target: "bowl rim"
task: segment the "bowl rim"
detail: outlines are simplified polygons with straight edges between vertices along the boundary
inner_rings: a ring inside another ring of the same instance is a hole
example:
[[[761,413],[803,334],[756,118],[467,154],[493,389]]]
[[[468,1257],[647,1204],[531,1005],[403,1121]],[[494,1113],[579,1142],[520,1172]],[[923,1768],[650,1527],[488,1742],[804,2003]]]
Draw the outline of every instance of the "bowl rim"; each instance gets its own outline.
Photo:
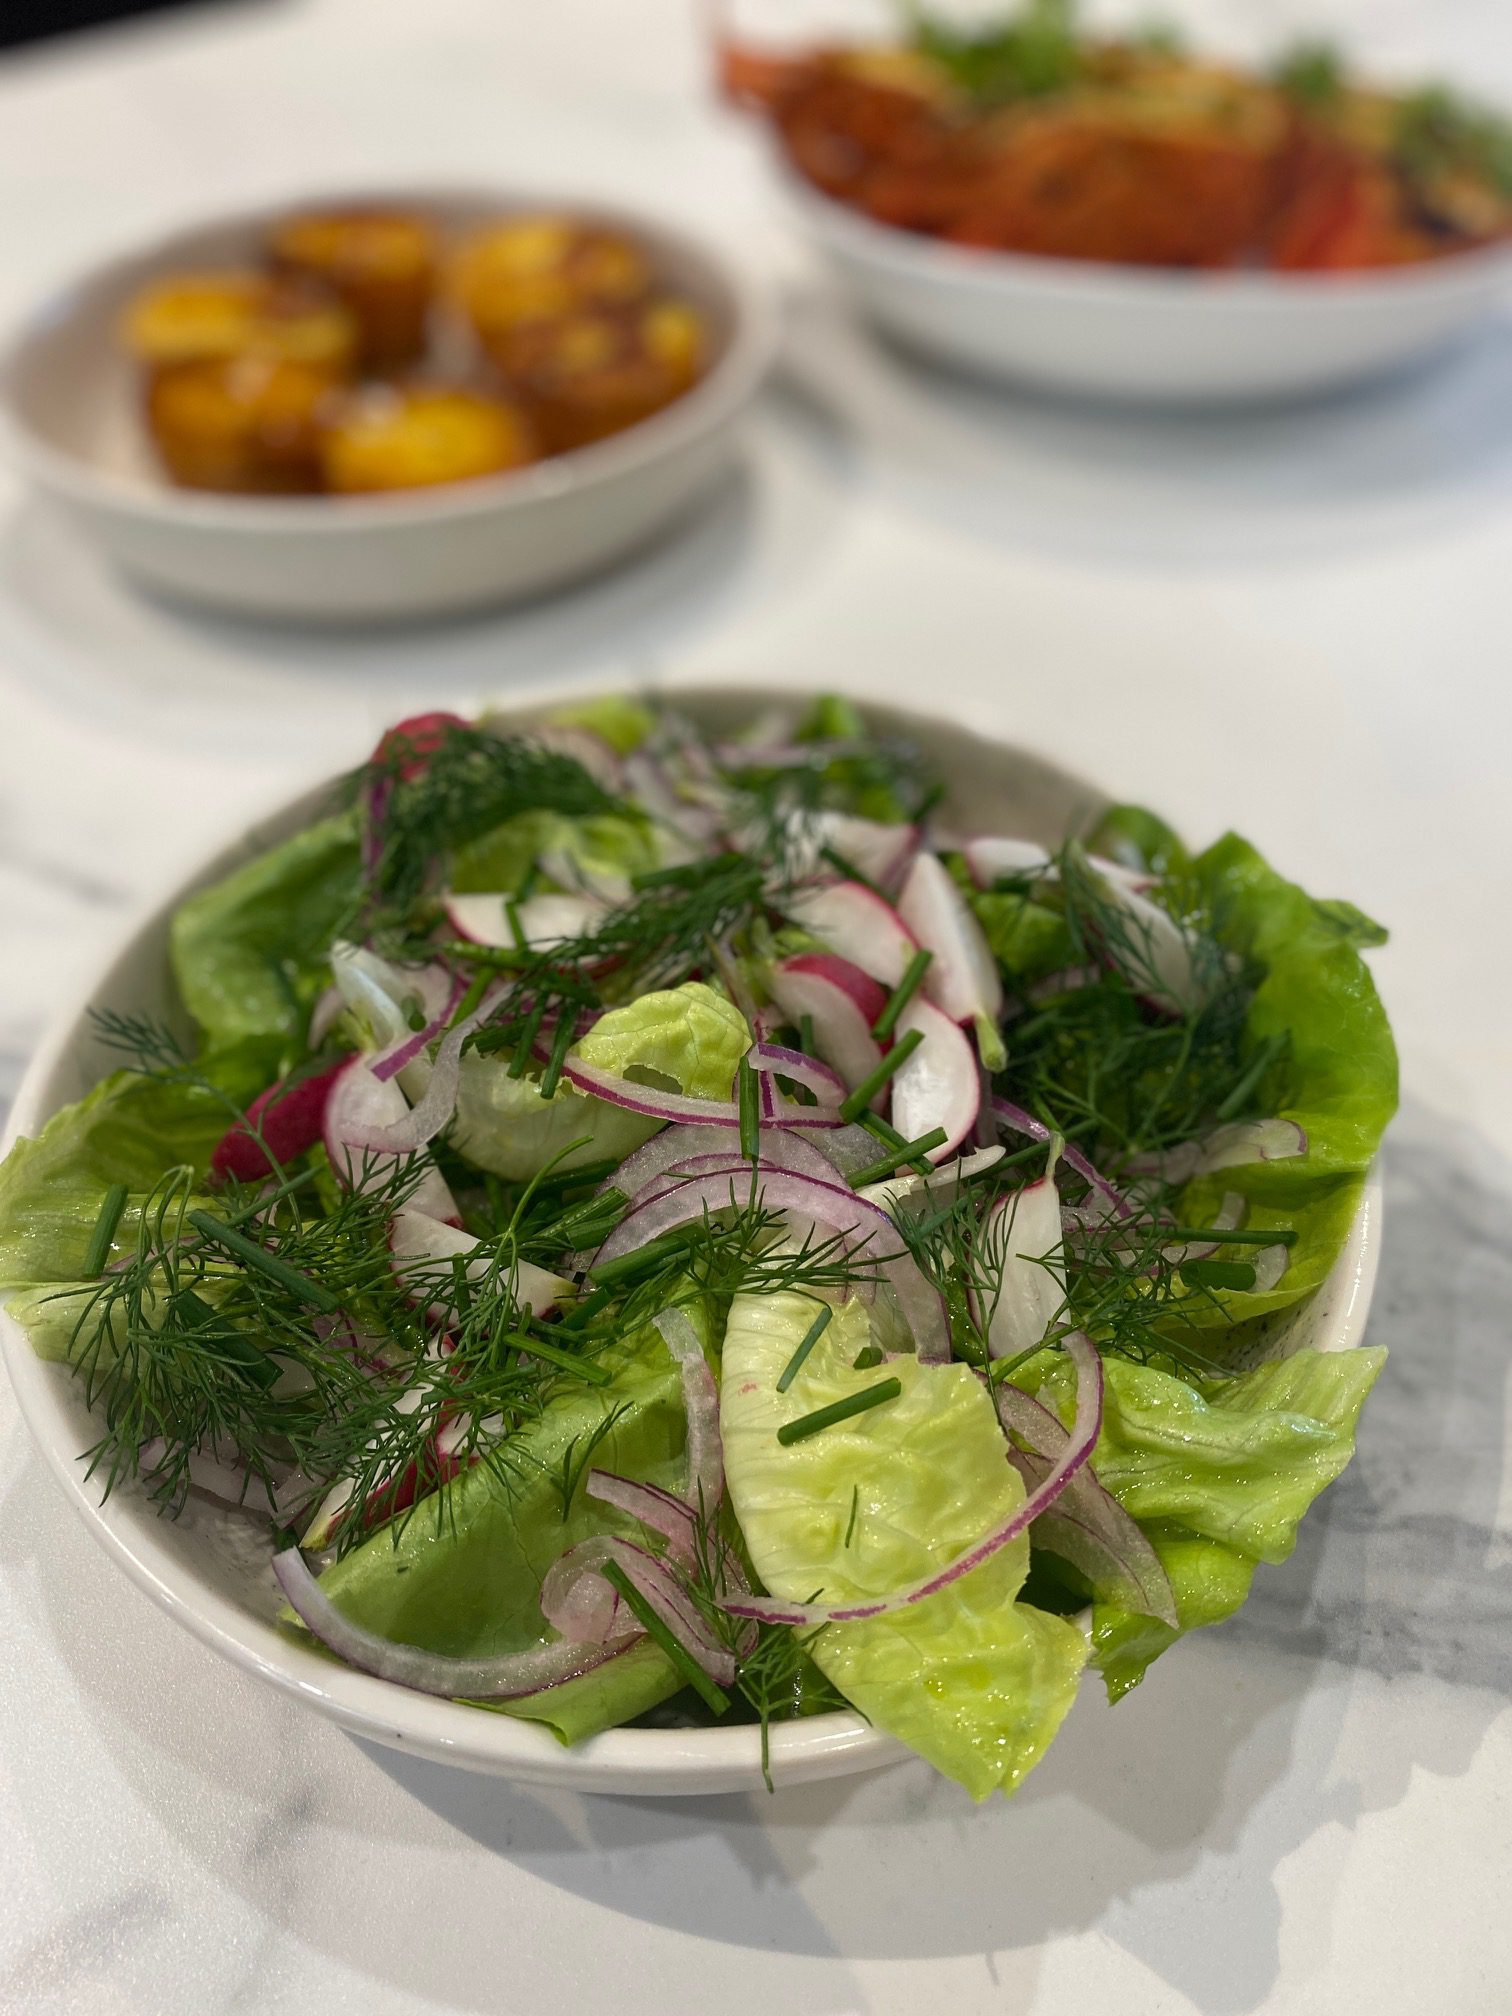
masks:
[[[13,464],[32,481],[82,504],[153,522],[213,533],[255,532],[325,538],[520,511],[645,469],[721,428],[743,408],[769,371],[777,350],[777,318],[771,290],[697,228],[617,201],[516,186],[512,191],[480,184],[436,183],[405,187],[339,186],[199,217],[75,268],[8,323],[0,337],[0,437]],[[248,497],[178,488],[165,479],[143,481],[105,468],[46,440],[20,412],[16,386],[24,361],[98,291],[182,255],[183,245],[210,232],[253,231],[295,210],[390,206],[440,210],[448,205],[489,207],[499,215],[555,208],[643,237],[706,268],[730,312],[727,342],[707,374],[668,406],[612,436],[517,469],[456,483],[368,496]]]
[[[20,1322],[0,1303],[0,1351],[28,1431],[57,1483],[98,1544],[159,1607],[220,1656],[311,1706],[354,1735],[523,1783],[567,1784],[579,1790],[671,1796],[762,1787],[761,1732],[750,1723],[723,1728],[610,1729],[568,1749],[541,1724],[423,1695],[335,1662],[247,1610],[175,1556],[171,1523],[159,1519],[140,1495],[126,1489],[101,1503],[79,1460],[88,1445],[70,1423],[65,1373],[36,1355]],[[329,779],[292,790],[279,786],[253,814],[240,813],[167,891],[136,906],[53,1016],[27,1067],[0,1137],[0,1159],[59,1110],[50,1084],[86,1037],[90,1007],[109,997],[119,969],[147,939],[165,943],[170,917],[186,895],[246,856],[248,843],[272,836],[328,799]],[[773,1785],[884,1766],[909,1756],[906,1746],[853,1711],[833,1711],[770,1726],[768,1767]],[[1375,1168],[1366,1177],[1361,1204],[1331,1275],[1313,1296],[1327,1313],[1326,1351],[1356,1348],[1364,1333],[1379,1259],[1380,1183]],[[514,693],[489,713],[528,722],[555,702],[579,701],[605,688],[599,684]],[[783,698],[807,690],[733,681],[718,686],[677,681],[665,690],[684,699]],[[1047,768],[1075,787],[1096,788],[1024,743],[985,731],[981,737]],[[928,721],[929,717],[890,707],[894,720]]]
[[[1405,299],[1480,293],[1501,278],[1512,284],[1512,238],[1411,264],[1332,271],[1154,267],[964,246],[881,222],[827,194],[801,175],[774,146],[777,179],[787,206],[831,249],[889,271],[899,282],[951,284],[1010,300],[1026,291],[1081,307],[1184,307],[1206,315],[1240,306],[1264,314],[1286,315],[1341,302],[1386,308]]]

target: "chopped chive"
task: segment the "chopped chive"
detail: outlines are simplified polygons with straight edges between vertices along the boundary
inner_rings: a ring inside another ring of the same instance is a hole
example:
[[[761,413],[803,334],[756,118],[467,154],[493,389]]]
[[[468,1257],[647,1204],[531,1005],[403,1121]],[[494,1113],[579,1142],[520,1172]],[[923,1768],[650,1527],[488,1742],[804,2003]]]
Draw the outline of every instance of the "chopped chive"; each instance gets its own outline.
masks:
[[[109,1186],[104,1196],[83,1264],[82,1278],[95,1279],[104,1271],[126,1204],[128,1193],[126,1184],[116,1183]]]
[[[1291,1246],[1295,1244],[1299,1235],[1295,1228],[1247,1229],[1222,1230],[1216,1227],[1178,1226],[1169,1227],[1161,1226],[1157,1229],[1162,1240],[1171,1243],[1191,1241],[1205,1241],[1262,1246],[1276,1244]]]
[[[612,1156],[570,1168],[562,1167],[544,1174],[534,1180],[533,1187],[536,1193],[598,1183],[618,1169],[621,1162]],[[584,1146],[591,1137],[586,1136],[573,1147]]]
[[[490,947],[471,941],[446,941],[438,949],[450,957],[474,965],[480,965],[492,968],[516,968],[528,963],[528,959],[518,948]]]
[[[886,901],[885,894],[873,880],[865,874],[847,857],[831,845],[825,844],[819,850],[819,857],[840,873],[845,879],[859,884]]]
[[[465,1255],[459,1253],[452,1257],[451,1268],[453,1287],[453,1302],[456,1312],[465,1320],[472,1308],[472,1285],[468,1275]]]
[[[869,1112],[860,1116],[858,1124],[888,1148],[902,1149],[909,1145],[902,1134],[879,1116]],[[928,1174],[931,1166],[925,1157],[917,1155],[911,1165],[921,1173]]]
[[[800,1049],[807,1055],[812,1056],[816,1054],[815,1049],[814,1028],[812,1014],[804,1013],[800,1019],[798,1031]]]
[[[620,1282],[651,1270],[685,1246],[698,1228],[692,1225],[678,1228],[650,1241],[635,1251],[618,1256],[593,1268],[588,1277],[599,1287],[611,1282]]]
[[[571,1332],[584,1328],[599,1311],[614,1299],[615,1291],[612,1287],[599,1287],[569,1308],[559,1320],[558,1327]]]
[[[706,860],[674,865],[658,869],[638,872],[630,877],[633,890],[642,891],[665,887],[694,887],[709,875],[712,862],[722,862],[722,857],[716,856]]]
[[[539,860],[533,857],[528,864],[515,895],[515,901],[520,902],[527,901],[533,895],[541,873]]]
[[[900,1397],[902,1390],[900,1379],[891,1377],[836,1401],[807,1415],[782,1424],[777,1431],[777,1441],[784,1446],[789,1446],[862,1413]]]
[[[338,1299],[321,1285],[313,1281],[237,1230],[205,1211],[197,1209],[187,1213],[188,1222],[208,1241],[239,1260],[243,1265],[284,1287],[306,1305],[323,1313],[335,1313],[339,1307]]]
[[[524,1076],[532,1060],[533,1049],[546,1011],[546,1001],[543,997],[537,1001],[521,1027],[509,1065],[507,1075],[512,1079],[518,1079]]]
[[[856,1356],[852,1362],[852,1369],[874,1369],[884,1361],[884,1354],[875,1344],[867,1344]]]
[[[900,1014],[918,989],[933,958],[933,953],[928,947],[920,947],[911,957],[900,980],[872,1025],[872,1035],[880,1041],[891,1036]]]
[[[839,1108],[840,1116],[845,1122],[856,1122],[869,1107],[871,1100],[923,1041],[923,1032],[915,1029],[901,1037],[862,1082],[849,1093]]]
[[[635,1586],[617,1562],[610,1560],[599,1571],[617,1592],[650,1638],[659,1646],[670,1662],[716,1715],[725,1713],[730,1707],[729,1699],[681,1643],[660,1615]]]
[[[490,983],[489,972],[483,971],[476,975],[461,998],[448,1024],[448,1028],[453,1028],[472,1014],[479,1004]]]
[[[567,1054],[572,1045],[576,1029],[576,1018],[564,1011],[560,1016],[554,1033],[547,1064],[543,1073],[540,1086],[542,1097],[549,1099],[554,1096],[561,1078]]]
[[[522,1332],[504,1335],[499,1341],[501,1348],[528,1354],[582,1378],[592,1384],[602,1387],[611,1383],[611,1371],[594,1362],[545,1343],[534,1334]]]
[[[914,1162],[927,1155],[927,1151],[944,1143],[949,1138],[944,1127],[937,1127],[913,1141],[905,1142],[876,1162],[850,1174],[846,1181],[854,1190],[882,1180],[891,1175],[904,1164]]]
[[[859,1485],[853,1485],[850,1514],[842,1547],[848,1549],[854,1534],[859,1506]]]
[[[760,1151],[760,1118],[758,1077],[745,1057],[741,1057],[737,1073],[739,1121],[739,1137],[741,1156],[754,1163]]]
[[[1255,1270],[1252,1264],[1211,1260],[1195,1261],[1183,1263],[1179,1270],[1184,1278],[1197,1286],[1213,1288],[1253,1289],[1255,1284]]]
[[[234,1361],[234,1369],[242,1376],[265,1391],[280,1377],[280,1367],[247,1337],[227,1323],[214,1308],[192,1289],[181,1289],[173,1297],[170,1305],[173,1315],[187,1328],[202,1331],[214,1331],[213,1342],[226,1357]]]
[[[1216,1118],[1221,1122],[1232,1118],[1239,1113],[1265,1073],[1287,1045],[1288,1038],[1284,1032],[1275,1032],[1261,1043],[1242,1076],[1216,1109]]]
[[[504,914],[514,948],[518,952],[527,952],[529,948],[528,941],[520,918],[517,898],[506,898],[503,905]]]
[[[822,1305],[775,1383],[778,1394],[786,1392],[818,1340],[832,1319],[834,1312],[832,1306],[826,1303]]]

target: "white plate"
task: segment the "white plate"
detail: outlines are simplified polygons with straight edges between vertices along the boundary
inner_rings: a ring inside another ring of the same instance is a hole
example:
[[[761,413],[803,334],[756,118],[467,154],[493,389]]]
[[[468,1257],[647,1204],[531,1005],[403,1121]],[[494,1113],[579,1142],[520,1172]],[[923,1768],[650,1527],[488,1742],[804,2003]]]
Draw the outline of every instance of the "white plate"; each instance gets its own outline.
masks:
[[[421,1695],[331,1663],[274,1627],[280,1600],[255,1521],[196,1502],[181,1521],[163,1521],[137,1489],[124,1488],[102,1505],[80,1461],[98,1434],[68,1373],[36,1358],[19,1324],[0,1313],[0,1348],[29,1428],[65,1492],[111,1557],[168,1612],[216,1651],[300,1698],[352,1732],[391,1747],[530,1783],[566,1783],[585,1791],[674,1795],[758,1789],[763,1782],[757,1730],[612,1730],[570,1751],[535,1724]],[[115,1061],[101,1048],[89,1017],[94,1006],[161,1016],[171,1002],[166,952],[169,917],[185,896],[247,857],[248,835],[240,832],[129,931],[74,1007],[61,1016],[30,1067],[16,1099],[3,1145],[36,1132],[59,1107],[82,1096]],[[1025,751],[889,709],[869,709],[876,725],[915,736],[952,786],[950,812],[968,825],[1008,823],[1027,836],[1051,841],[1106,802],[1097,790]],[[1361,1341],[1376,1273],[1381,1193],[1372,1179],[1343,1254],[1323,1288],[1276,1323],[1265,1344],[1271,1356],[1297,1348],[1348,1349]],[[876,1768],[906,1755],[901,1745],[848,1712],[777,1725],[770,1734],[773,1782],[789,1784]],[[679,691],[674,697],[710,727],[727,732],[788,692],[727,689]],[[281,805],[257,830],[256,841],[269,844],[314,816],[326,792]]]
[[[940,362],[985,376],[1103,400],[1193,406],[1274,401],[1322,392],[1382,375],[1440,348],[1484,318],[1512,290],[1512,247],[1497,246],[1391,270],[1331,274],[1171,271],[974,250],[882,225],[822,194],[785,167],[781,179],[797,226],[876,323],[900,342]]]
[[[339,621],[415,618],[523,597],[563,585],[632,551],[684,514],[731,458],[737,426],[772,359],[774,327],[763,297],[729,261],[687,233],[635,214],[574,201],[572,211],[644,241],[671,283],[703,307],[713,333],[715,360],[701,383],[661,412],[606,441],[495,478],[373,498],[238,498],[178,489],[157,469],[139,417],[136,369],[116,334],[125,303],[154,276],[254,262],[269,225],[288,214],[284,205],[187,230],[97,268],[34,311],[0,354],[0,419],[19,467],[118,562],[152,588],[203,605],[273,617]],[[542,203],[494,193],[420,190],[359,199],[422,209],[449,232]],[[349,194],[310,198],[311,208],[357,201]]]

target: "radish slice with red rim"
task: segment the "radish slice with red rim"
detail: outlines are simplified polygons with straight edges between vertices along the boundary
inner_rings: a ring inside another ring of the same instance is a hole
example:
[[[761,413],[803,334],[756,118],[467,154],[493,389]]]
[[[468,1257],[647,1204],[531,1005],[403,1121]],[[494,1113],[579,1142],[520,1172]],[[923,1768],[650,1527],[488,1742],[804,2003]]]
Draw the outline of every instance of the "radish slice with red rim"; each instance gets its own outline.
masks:
[[[981,1087],[975,1052],[957,1024],[933,1003],[915,996],[904,1008],[898,1022],[898,1037],[917,1031],[923,1039],[891,1077],[891,1125],[908,1140],[917,1140],[938,1127],[945,1129],[945,1140],[926,1154],[935,1165],[955,1156],[973,1132],[980,1106]]]
[[[851,881],[793,893],[785,899],[786,914],[830,949],[888,987],[896,986],[919,945],[892,905],[866,886]]]
[[[984,1312],[989,1353],[995,1358],[1016,1357],[1040,1344],[1065,1305],[1064,1237],[1059,1193],[1052,1168],[1032,1183],[1000,1199],[986,1221],[983,1263],[994,1275],[992,1302]]]
[[[837,954],[801,954],[774,968],[768,976],[769,991],[784,1017],[796,1028],[810,1021],[814,1048],[820,1057],[838,1072],[848,1088],[861,1083],[881,1062],[883,1052],[871,1029],[886,1003],[887,995],[879,983]],[[878,1093],[876,1104],[886,1095]]]
[[[934,854],[924,850],[916,856],[898,899],[899,914],[920,945],[934,953],[923,979],[924,993],[957,1022],[995,1025],[1003,1007],[1003,988],[998,968],[981,927],[947,869]]]
[[[442,1323],[455,1313],[456,1301],[453,1262],[462,1259],[468,1281],[481,1287],[498,1272],[489,1249],[467,1232],[409,1207],[398,1212],[389,1227],[389,1244],[394,1262],[394,1270],[412,1300],[426,1303],[426,1314]],[[547,1314],[573,1293],[570,1281],[518,1258],[506,1276],[518,1305],[538,1316]]]
[[[508,949],[522,943],[531,952],[547,951],[592,934],[610,907],[600,898],[586,893],[542,893],[518,902],[501,894],[450,893],[443,899],[450,926],[459,938],[493,948]],[[511,920],[511,910],[519,928],[518,936]]]

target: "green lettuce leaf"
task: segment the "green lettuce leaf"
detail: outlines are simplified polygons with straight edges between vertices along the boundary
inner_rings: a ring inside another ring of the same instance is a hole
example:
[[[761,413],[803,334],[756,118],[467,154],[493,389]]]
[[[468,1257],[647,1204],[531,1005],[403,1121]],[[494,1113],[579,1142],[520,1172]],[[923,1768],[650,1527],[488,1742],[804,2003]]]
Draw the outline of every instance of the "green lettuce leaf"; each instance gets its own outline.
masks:
[[[1064,920],[1058,913],[1024,895],[1010,891],[982,891],[969,886],[966,897],[983,929],[994,958],[1010,981],[1026,986],[1071,962],[1072,944]]]
[[[555,708],[548,718],[554,724],[583,728],[597,735],[620,756],[630,755],[650,738],[656,727],[656,717],[647,703],[624,696],[605,696]]]
[[[710,1099],[729,1100],[735,1071],[753,1041],[742,1013],[729,1000],[701,982],[688,982],[674,989],[651,992],[600,1017],[572,1054],[592,1069]]]
[[[542,853],[553,852],[564,856],[587,875],[631,876],[658,867],[661,858],[654,829],[642,819],[605,814],[575,818],[540,809],[516,815],[458,849],[451,871],[451,887],[460,892],[515,892]]]
[[[1302,1125],[1310,1143],[1305,1158],[1228,1169],[1187,1186],[1179,1208],[1184,1223],[1210,1224],[1228,1190],[1246,1199],[1246,1229],[1290,1226],[1299,1234],[1282,1281],[1268,1294],[1225,1292],[1189,1318],[1194,1327],[1225,1325],[1284,1308],[1323,1283],[1344,1243],[1358,1207],[1363,1180],[1398,1101],[1397,1057],[1387,1017],[1357,946],[1361,928],[1341,929],[1338,913],[1275,872],[1246,841],[1230,834],[1195,859],[1194,875],[1214,914],[1221,943],[1263,969],[1245,1029],[1250,1052],[1274,1037],[1286,1038],[1286,1050],[1259,1090],[1260,1105]]]
[[[903,1355],[886,1368],[902,1385],[901,1397],[785,1448],[776,1438],[779,1425],[874,1383],[879,1375],[852,1362],[871,1337],[867,1314],[858,1301],[840,1307],[785,1395],[776,1393],[777,1379],[815,1314],[812,1298],[791,1294],[734,1297],[722,1353],[721,1426],[730,1496],[755,1569],[768,1589],[790,1599],[835,1601],[898,1589],[957,1556],[1023,1502],[1023,1483],[1009,1462],[994,1409],[981,1383],[966,1365],[924,1366]],[[1020,1538],[940,1593],[885,1618],[824,1627],[810,1647],[816,1664],[854,1706],[980,1798],[995,1790],[1012,1791],[1043,1754],[1075,1695],[1087,1648],[1077,1627],[1015,1601],[1028,1570],[1028,1542]]]
[[[251,860],[181,905],[172,922],[170,944],[173,972],[184,1003],[212,1047],[252,1038],[264,1038],[265,1083],[301,1051],[312,1004],[329,980],[327,955],[333,937],[357,900],[360,886],[360,854],[354,815],[344,812],[317,822]]]
[[[1233,1378],[1208,1382],[1200,1389],[1153,1366],[1106,1359],[1104,1417],[1092,1464],[1101,1483],[1144,1528],[1171,1576],[1182,1631],[1226,1617],[1244,1600],[1255,1563],[1278,1563],[1290,1556],[1304,1512],[1351,1461],[1359,1413],[1386,1356],[1380,1348],[1333,1353],[1303,1350]],[[1094,1650],[1114,1697],[1136,1683],[1151,1660],[1181,1633],[1101,1601],[1094,1606]],[[1074,1408],[1073,1370],[1058,1353],[1025,1366],[1023,1376],[1068,1424]]]
[[[539,1590],[547,1570],[568,1548],[590,1535],[612,1531],[643,1539],[639,1526],[585,1495],[579,1475],[564,1514],[562,1480],[591,1447],[591,1465],[669,1488],[681,1487],[686,1431],[679,1370],[658,1333],[648,1326],[604,1358],[614,1377],[608,1388],[571,1385],[501,1447],[496,1465],[478,1464],[421,1505],[399,1529],[383,1529],[326,1571],[321,1585],[347,1616],[375,1633],[453,1657],[502,1656],[529,1648],[550,1635],[540,1613]],[[649,1645],[578,1681],[525,1702],[482,1704],[549,1724],[564,1742],[576,1741],[642,1713],[681,1688],[681,1678],[658,1650]]]
[[[543,1097],[535,1078],[511,1078],[507,1058],[468,1051],[462,1059],[457,1106],[448,1144],[475,1166],[513,1181],[527,1181],[550,1166],[563,1171],[611,1158],[621,1160],[657,1132],[662,1123],[579,1092],[564,1082],[550,1101]]]

